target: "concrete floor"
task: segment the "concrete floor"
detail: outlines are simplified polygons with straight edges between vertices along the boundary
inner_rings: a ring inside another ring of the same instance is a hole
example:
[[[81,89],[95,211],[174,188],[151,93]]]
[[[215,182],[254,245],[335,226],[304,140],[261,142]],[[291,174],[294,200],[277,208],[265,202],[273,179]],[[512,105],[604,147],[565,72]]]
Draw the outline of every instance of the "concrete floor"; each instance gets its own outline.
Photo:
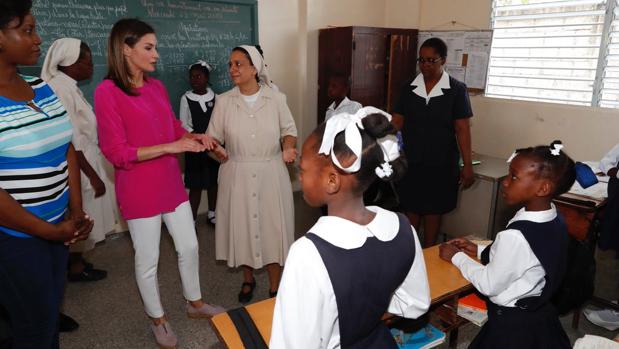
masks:
[[[76,332],[61,334],[61,347],[65,349],[106,348],[156,348],[140,298],[134,278],[132,245],[128,234],[115,234],[86,256],[96,267],[108,270],[108,279],[93,283],[71,283],[67,286],[64,310],[81,324]],[[206,320],[188,319],[185,314],[185,308],[173,245],[169,235],[163,234],[159,270],[159,278],[161,298],[169,320],[179,339],[179,348],[223,348]],[[225,263],[215,261],[214,240],[214,228],[206,223],[206,217],[201,216],[197,226],[200,249],[200,274],[203,296],[206,301],[219,304],[227,308],[240,307],[236,299],[242,280],[240,271],[228,268]],[[598,266],[596,295],[616,300],[619,295],[619,260],[614,259],[614,253],[597,251]],[[295,193],[296,233],[297,238],[308,230],[320,214],[319,210],[307,207],[299,193]],[[617,335],[619,331],[607,331],[588,322],[583,315],[578,330],[571,329],[571,316],[565,316],[561,321],[572,342],[586,334],[593,334],[611,338]],[[257,285],[254,301],[268,298],[268,282],[266,273],[262,271],[256,274]],[[465,348],[480,328],[468,323],[460,329],[458,348]],[[438,348],[448,348],[446,343]]]

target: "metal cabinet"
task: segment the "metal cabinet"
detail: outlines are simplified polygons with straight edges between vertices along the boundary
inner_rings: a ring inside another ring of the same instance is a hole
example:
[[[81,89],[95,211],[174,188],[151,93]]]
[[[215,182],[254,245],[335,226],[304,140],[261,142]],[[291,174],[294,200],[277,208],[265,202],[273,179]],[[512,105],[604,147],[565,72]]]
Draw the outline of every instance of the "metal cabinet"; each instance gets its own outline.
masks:
[[[517,208],[506,205],[500,193],[500,182],[508,173],[508,163],[503,159],[479,154],[475,154],[474,159],[482,162],[473,166],[476,179],[475,183],[469,188],[460,192],[455,210],[443,216],[441,232],[451,238],[472,235],[493,239],[497,232],[504,230],[508,222],[516,212]]]

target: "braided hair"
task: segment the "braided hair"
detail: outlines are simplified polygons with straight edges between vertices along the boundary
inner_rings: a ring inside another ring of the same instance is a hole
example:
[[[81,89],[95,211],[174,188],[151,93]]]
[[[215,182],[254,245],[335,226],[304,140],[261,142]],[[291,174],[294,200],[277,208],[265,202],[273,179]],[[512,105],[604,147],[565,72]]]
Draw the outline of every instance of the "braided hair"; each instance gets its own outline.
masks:
[[[558,196],[568,191],[576,180],[575,162],[564,152],[556,147],[562,144],[560,140],[555,140],[550,145],[544,146],[539,146],[517,149],[516,152],[518,156],[524,156],[535,161],[536,170],[539,177],[551,180],[555,185],[552,195],[554,197]]]

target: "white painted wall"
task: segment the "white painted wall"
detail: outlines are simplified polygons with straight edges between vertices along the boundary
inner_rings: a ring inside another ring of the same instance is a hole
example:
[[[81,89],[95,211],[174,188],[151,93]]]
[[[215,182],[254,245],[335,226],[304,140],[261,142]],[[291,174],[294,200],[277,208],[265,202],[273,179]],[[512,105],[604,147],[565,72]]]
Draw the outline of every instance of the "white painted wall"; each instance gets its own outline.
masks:
[[[565,150],[577,160],[599,160],[614,145],[619,142],[617,134],[619,127],[619,110],[536,102],[517,101],[479,96],[471,97],[474,115],[472,131],[474,151],[490,155],[508,157],[515,148],[540,144],[548,144],[555,139],[561,139],[566,145]],[[420,29],[438,28],[448,30],[451,25],[442,25],[453,20],[468,26],[481,29],[490,29],[491,0],[420,0]],[[456,29],[467,29],[461,25]]]
[[[318,29],[331,25],[340,26],[355,25],[448,30],[474,28],[486,29],[490,27],[491,0],[275,0],[259,0],[259,34],[274,80],[287,95],[289,105],[296,119],[301,142],[316,125],[318,41]],[[473,124],[473,147],[476,152],[507,157],[515,147],[549,143],[556,138],[566,142],[566,150],[577,159],[595,160],[619,140],[615,133],[619,128],[619,111],[611,109],[571,106],[556,104],[507,100],[476,96],[472,98],[474,115]],[[451,21],[457,21],[453,27]]]

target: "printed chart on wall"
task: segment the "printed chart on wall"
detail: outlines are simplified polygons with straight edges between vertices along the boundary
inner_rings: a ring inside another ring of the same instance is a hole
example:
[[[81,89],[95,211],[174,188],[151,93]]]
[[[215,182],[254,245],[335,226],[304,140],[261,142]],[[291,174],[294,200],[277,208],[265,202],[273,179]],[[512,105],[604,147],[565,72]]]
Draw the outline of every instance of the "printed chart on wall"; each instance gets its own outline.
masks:
[[[483,31],[420,31],[418,35],[418,45],[420,46],[426,40],[432,37],[437,37],[442,39],[447,44],[448,48],[447,62],[444,69],[454,78],[465,83],[469,89],[476,89],[481,90],[485,89],[486,77],[490,54],[492,35],[492,30],[485,30]]]

